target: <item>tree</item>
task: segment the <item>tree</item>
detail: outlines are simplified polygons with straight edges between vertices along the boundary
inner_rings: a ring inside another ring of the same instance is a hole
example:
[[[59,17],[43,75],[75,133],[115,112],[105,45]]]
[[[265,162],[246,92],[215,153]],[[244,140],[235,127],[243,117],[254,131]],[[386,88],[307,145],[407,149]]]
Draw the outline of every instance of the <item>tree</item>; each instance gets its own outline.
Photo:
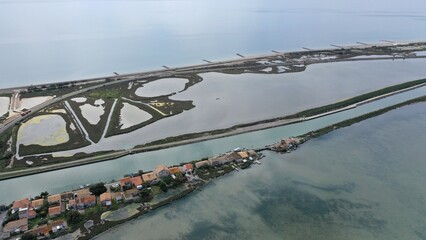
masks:
[[[23,240],[37,240],[37,237],[31,233],[24,233],[21,237],[20,239]]]
[[[165,192],[167,191],[167,187],[166,182],[165,184],[162,180],[159,184],[160,189]]]
[[[92,193],[97,196],[98,196],[107,191],[107,188],[105,187],[103,182],[101,182],[96,184],[95,184],[91,186],[90,187],[89,189],[91,193]]]
[[[68,212],[67,211],[66,216],[67,222],[70,224],[77,224],[81,222],[82,220],[83,222],[83,216],[77,211],[73,210]]]
[[[40,195],[41,198],[45,198],[48,197],[49,194],[46,190],[45,192],[41,192]]]

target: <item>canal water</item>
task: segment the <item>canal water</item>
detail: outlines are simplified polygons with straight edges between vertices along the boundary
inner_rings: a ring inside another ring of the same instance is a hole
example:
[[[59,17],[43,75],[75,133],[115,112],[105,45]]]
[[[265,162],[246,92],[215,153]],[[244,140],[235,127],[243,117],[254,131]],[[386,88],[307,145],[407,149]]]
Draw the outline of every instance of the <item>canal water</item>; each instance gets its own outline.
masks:
[[[426,166],[424,144],[426,140],[426,104],[422,103],[402,108],[331,133],[308,142],[292,154],[279,154],[267,152],[262,165],[255,165],[245,171],[235,172],[215,180],[200,192],[196,192],[186,198],[115,228],[101,235],[95,239],[138,239],[141,235],[145,239],[327,239],[381,239],[385,240],[414,239],[424,239],[426,232],[424,223],[426,214],[426,188],[424,187]]]
[[[113,179],[117,179],[128,173],[136,172],[140,169],[146,171],[152,170],[159,164],[169,165],[177,164],[216,155],[238,147],[258,148],[272,143],[286,137],[295,136],[314,130],[351,118],[408,100],[414,98],[426,95],[426,87],[422,87],[411,91],[392,96],[342,112],[312,120],[295,124],[254,132],[223,138],[156,151],[130,155],[110,161],[103,162],[50,172],[7,180],[0,181],[0,192],[5,193],[0,196],[0,203],[5,202],[7,203],[17,199],[30,195],[34,195],[46,190],[53,193],[70,190],[87,183],[95,183],[101,181],[108,182]],[[12,191],[10,186],[20,186]]]
[[[124,1],[46,0],[42,1],[10,0],[0,0],[0,88],[110,75],[114,72],[122,73],[161,68],[163,64],[171,67],[202,63],[202,59],[217,60],[236,58],[236,52],[245,55],[268,53],[272,50],[284,51],[300,49],[304,47],[319,48],[330,47],[330,44],[353,44],[357,41],[366,42],[377,42],[381,39],[396,40],[426,40],[426,3],[422,0],[401,1],[377,0],[373,2],[369,0],[348,1],[334,0],[317,1],[313,0],[293,1],[289,0],[220,0]]]

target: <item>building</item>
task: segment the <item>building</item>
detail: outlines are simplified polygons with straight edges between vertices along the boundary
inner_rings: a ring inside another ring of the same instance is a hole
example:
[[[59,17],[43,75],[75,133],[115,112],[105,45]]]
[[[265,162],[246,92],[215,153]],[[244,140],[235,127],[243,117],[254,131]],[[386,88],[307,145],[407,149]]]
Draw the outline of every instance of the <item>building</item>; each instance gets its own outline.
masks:
[[[139,199],[140,198],[139,193],[140,192],[136,189],[130,189],[124,192],[124,201],[127,203],[135,201]]]
[[[237,153],[242,159],[247,159],[249,156],[249,154],[245,151],[241,151]]]
[[[88,188],[84,188],[82,189],[76,190],[74,193],[74,197],[82,197],[90,195],[92,195],[92,194]]]
[[[15,233],[24,232],[28,230],[28,219],[24,218],[19,220],[8,222],[3,228],[3,232],[8,233]]]
[[[168,168],[169,172],[172,174],[176,175],[177,173],[181,173],[181,169],[178,167],[170,167],[172,168]]]
[[[61,193],[60,195],[61,201],[68,201],[74,198],[74,194],[71,192],[67,192],[65,193]]]
[[[200,161],[195,163],[195,167],[198,168],[205,166],[210,166],[211,164],[209,160],[202,160],[204,161]]]
[[[39,199],[31,201],[31,205],[34,209],[38,210],[39,209],[43,206],[45,199]]]
[[[184,173],[189,172],[187,171],[191,172],[193,169],[193,164],[189,163],[188,164],[184,164],[184,165],[180,167],[181,172]]]
[[[126,177],[119,180],[120,182],[120,184],[123,188],[128,189],[136,187],[137,189],[140,186],[142,186],[142,178],[139,176],[135,176],[137,177]]]
[[[34,219],[37,215],[36,211],[33,209],[29,209],[28,212],[28,219]]]
[[[103,206],[111,206],[112,202],[112,194],[109,192],[105,192],[100,195],[100,201]]]
[[[169,170],[166,166],[162,165],[158,165],[154,171],[154,172],[158,178],[161,178],[166,177],[170,175],[170,171]]]
[[[54,221],[48,224],[49,227],[53,233],[55,233],[59,231],[64,230],[68,228],[67,222],[63,220],[56,220],[58,221]]]
[[[153,184],[157,179],[157,175],[153,172],[148,172],[150,173],[146,173],[142,175],[143,182],[150,184]]]
[[[254,157],[258,155],[257,154],[256,151],[251,149],[252,150],[248,150],[248,153],[250,157]]]
[[[60,194],[56,194],[54,195],[48,196],[47,200],[50,206],[51,205],[59,205],[61,201],[61,196]]]
[[[48,213],[49,217],[53,217],[57,216],[61,214],[61,207],[60,205],[58,206],[51,207],[48,209]]]
[[[83,197],[83,203],[85,207],[92,207],[96,205],[96,196],[92,195],[88,195],[88,196]]]
[[[50,237],[50,233],[51,229],[47,224],[45,224],[31,230],[31,233],[38,238],[46,238]]]
[[[124,199],[123,192],[116,192],[112,193],[112,198],[116,200],[118,202],[123,202]]]
[[[230,161],[228,159],[226,156],[222,156],[218,157],[211,158],[208,160],[210,163],[210,165],[215,166],[224,164]]]
[[[12,209],[13,213],[17,211],[21,208],[29,208],[30,206],[30,200],[27,198],[25,198],[20,200],[14,201],[14,202],[12,206]]]

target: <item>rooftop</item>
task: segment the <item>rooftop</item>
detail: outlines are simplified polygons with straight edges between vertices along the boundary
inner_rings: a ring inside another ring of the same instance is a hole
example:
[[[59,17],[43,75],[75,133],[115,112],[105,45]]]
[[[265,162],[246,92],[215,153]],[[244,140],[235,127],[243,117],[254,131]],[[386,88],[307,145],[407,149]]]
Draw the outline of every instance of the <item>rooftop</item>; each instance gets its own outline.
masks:
[[[50,207],[48,210],[48,215],[51,216],[55,216],[61,214],[61,206],[57,206],[53,207]]]

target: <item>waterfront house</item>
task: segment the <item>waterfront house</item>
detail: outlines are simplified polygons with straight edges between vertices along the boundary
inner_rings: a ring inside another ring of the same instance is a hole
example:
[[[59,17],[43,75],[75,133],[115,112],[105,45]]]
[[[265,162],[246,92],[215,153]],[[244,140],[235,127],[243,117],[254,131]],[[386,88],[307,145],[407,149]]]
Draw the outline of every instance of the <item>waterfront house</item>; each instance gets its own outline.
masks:
[[[254,157],[258,155],[257,154],[256,151],[251,149],[252,150],[248,150],[248,153],[250,157]]]
[[[139,176],[135,176],[137,177],[128,177],[122,178],[119,180],[121,185],[124,191],[125,190],[130,189],[135,187],[137,188],[142,186],[142,178]]]
[[[150,173],[146,173],[142,175],[142,178],[144,183],[153,184],[157,179],[157,175],[153,172],[148,172]]]
[[[169,170],[166,166],[162,165],[158,165],[155,169],[154,172],[158,178],[161,178],[166,177],[170,175],[170,171]]]
[[[39,199],[35,200],[32,200],[31,203],[32,207],[37,210],[39,209],[43,206],[45,199]]]
[[[172,174],[176,175],[177,173],[181,173],[181,169],[178,167],[172,167],[167,169],[170,171],[171,175]]]
[[[90,188],[84,188],[82,189],[76,190],[74,193],[74,197],[82,197],[87,196],[92,194],[89,189]]]
[[[29,219],[34,219],[37,215],[36,211],[33,209],[29,209],[28,212],[28,216],[27,214],[28,218]]]
[[[200,161],[195,163],[195,167],[198,168],[205,166],[210,166],[211,164],[209,160],[202,160],[204,161]]]
[[[24,232],[28,230],[28,219],[26,218],[18,220],[9,222],[3,227],[3,232],[8,233],[15,233]]]
[[[239,162],[243,160],[241,156],[236,152],[233,152],[226,155],[228,161],[226,162],[230,162],[234,161]]]
[[[57,216],[61,214],[61,207],[60,205],[58,206],[51,207],[48,209],[48,213],[49,217],[53,217]]]
[[[193,164],[189,163],[187,163],[180,167],[181,172],[184,173],[191,172],[193,169]]]
[[[30,206],[30,200],[28,198],[24,198],[24,199],[14,201],[14,202],[12,206],[12,213],[14,213],[18,211],[19,211],[20,208],[29,208]]]
[[[103,206],[110,206],[112,203],[112,194],[109,192],[105,192],[100,195],[100,201]]]
[[[247,159],[249,156],[249,154],[245,151],[241,151],[237,153],[242,159]]]
[[[66,193],[62,193],[60,194],[61,200],[62,201],[70,201],[68,200],[73,199],[74,195],[72,192],[64,192]]]
[[[61,196],[60,194],[56,194],[54,195],[48,196],[47,200],[50,206],[51,205],[60,205],[61,200]]]
[[[228,160],[226,156],[224,155],[225,156],[221,156],[208,159],[208,160],[210,164],[208,165],[216,166],[224,164],[228,162]]]

